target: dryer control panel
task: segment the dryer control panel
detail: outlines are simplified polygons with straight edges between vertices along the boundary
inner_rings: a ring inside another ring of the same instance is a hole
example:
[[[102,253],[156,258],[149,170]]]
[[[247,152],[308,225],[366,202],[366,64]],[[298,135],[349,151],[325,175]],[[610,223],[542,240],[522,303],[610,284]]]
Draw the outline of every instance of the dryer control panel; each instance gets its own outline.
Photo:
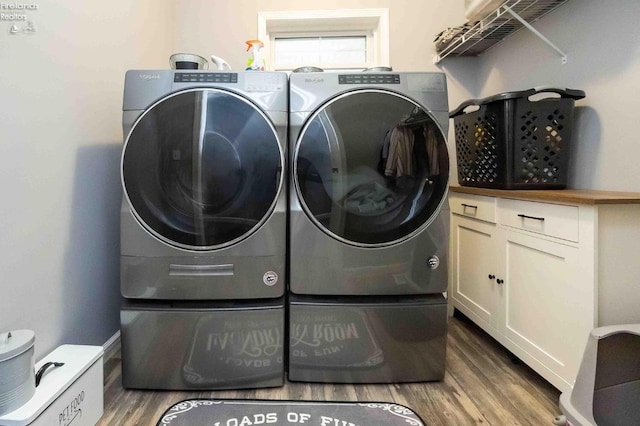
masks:
[[[339,75],[339,84],[400,84],[400,74],[371,74],[365,73],[361,74],[357,74],[345,74]]]

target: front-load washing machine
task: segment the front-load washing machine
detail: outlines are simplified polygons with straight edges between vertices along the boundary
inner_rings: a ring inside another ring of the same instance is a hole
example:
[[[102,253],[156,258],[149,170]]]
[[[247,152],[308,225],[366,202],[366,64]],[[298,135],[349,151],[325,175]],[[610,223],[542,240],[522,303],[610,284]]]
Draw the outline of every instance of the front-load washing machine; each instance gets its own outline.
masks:
[[[271,72],[215,72],[187,70],[131,70],[126,73],[123,110],[124,142],[121,165],[124,195],[121,210],[121,326],[123,383],[126,388],[168,389],[218,389],[278,386],[284,381],[283,347],[285,314],[284,302],[286,263],[286,155],[288,88],[286,74]]]
[[[449,174],[449,157],[445,137],[448,127],[448,105],[445,75],[441,73],[339,73],[295,73],[290,76],[290,212],[289,379],[295,381],[340,382],[406,382],[440,380],[444,375],[447,326],[446,292],[449,224],[446,200]]]

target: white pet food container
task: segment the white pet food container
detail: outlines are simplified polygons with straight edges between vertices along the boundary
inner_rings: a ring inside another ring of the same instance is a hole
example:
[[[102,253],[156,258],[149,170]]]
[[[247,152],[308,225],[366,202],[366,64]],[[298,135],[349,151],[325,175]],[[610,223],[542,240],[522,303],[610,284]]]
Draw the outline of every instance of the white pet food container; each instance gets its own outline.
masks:
[[[35,336],[32,330],[17,330],[0,334],[0,416],[16,409],[26,403],[35,394],[34,348]]]

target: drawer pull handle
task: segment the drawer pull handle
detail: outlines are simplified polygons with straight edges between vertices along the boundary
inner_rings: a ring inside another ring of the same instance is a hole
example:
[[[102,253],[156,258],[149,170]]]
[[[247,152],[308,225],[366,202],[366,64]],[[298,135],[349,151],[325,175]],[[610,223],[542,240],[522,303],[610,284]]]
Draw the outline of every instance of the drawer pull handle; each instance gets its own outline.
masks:
[[[492,280],[496,278],[495,275],[491,274],[490,275],[489,273],[488,278]]]
[[[538,217],[530,216],[523,214],[518,214],[518,217],[520,217],[524,219],[531,219],[540,221],[544,221],[546,219],[543,217]]]
[[[474,216],[477,215],[478,208],[479,207],[475,205],[471,205],[463,203],[461,204],[462,208],[462,212],[463,214],[474,215]],[[472,211],[469,211],[467,214],[467,209],[476,209]]]
[[[234,264],[217,264],[213,265],[209,264],[196,264],[190,265],[174,264],[170,264],[169,271],[169,276],[178,277],[197,277],[220,276],[234,276]]]
[[[496,280],[497,284],[501,284],[500,285],[504,284],[504,280],[502,279],[498,279]]]

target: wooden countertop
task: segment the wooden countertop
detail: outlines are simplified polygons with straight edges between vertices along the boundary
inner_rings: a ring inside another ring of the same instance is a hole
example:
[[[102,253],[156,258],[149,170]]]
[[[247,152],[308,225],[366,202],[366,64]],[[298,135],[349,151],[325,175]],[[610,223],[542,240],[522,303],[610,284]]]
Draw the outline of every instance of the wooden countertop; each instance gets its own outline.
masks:
[[[601,204],[640,204],[640,193],[630,192],[568,189],[560,190],[504,190],[483,188],[456,186],[451,185],[450,192],[480,195],[523,200],[564,203],[596,205]]]

